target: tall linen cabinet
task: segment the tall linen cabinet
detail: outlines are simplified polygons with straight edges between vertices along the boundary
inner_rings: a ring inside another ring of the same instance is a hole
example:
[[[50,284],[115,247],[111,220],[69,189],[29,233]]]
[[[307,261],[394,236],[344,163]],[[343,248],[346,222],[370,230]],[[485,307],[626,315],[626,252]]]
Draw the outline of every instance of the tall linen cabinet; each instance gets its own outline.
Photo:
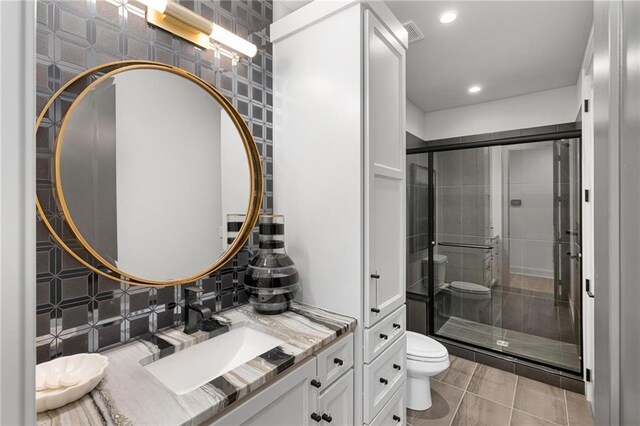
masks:
[[[354,338],[354,424],[404,424],[405,420],[405,251],[405,67],[407,33],[384,3],[359,1],[314,1],[274,23],[271,28],[274,64],[274,166],[273,175],[274,211],[286,215],[286,245],[300,272],[301,288],[296,298],[301,301],[355,317],[359,323]]]

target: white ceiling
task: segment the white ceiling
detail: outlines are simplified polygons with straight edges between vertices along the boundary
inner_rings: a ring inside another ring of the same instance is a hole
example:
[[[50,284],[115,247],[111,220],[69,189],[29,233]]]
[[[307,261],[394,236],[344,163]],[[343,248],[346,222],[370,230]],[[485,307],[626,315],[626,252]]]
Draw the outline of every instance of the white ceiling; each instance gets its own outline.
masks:
[[[410,44],[407,59],[407,98],[425,112],[429,112],[572,85],[576,83],[592,22],[593,3],[588,1],[416,1],[395,0],[386,2],[402,24],[412,19],[426,36],[423,40]],[[458,12],[457,20],[445,26],[439,22],[439,14],[452,8]],[[476,83],[484,88],[480,93],[471,96],[467,91],[468,87]]]

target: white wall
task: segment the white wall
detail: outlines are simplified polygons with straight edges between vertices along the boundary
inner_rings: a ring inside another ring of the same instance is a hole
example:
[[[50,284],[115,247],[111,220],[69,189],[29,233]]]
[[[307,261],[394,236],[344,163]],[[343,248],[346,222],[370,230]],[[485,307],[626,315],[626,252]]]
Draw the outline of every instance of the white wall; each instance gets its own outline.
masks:
[[[423,136],[425,125],[425,113],[418,107],[409,100],[407,98],[406,103],[406,131],[420,138],[423,138]]]
[[[229,214],[246,214],[247,210],[248,212],[251,192],[250,171],[246,152],[240,134],[236,128],[228,114],[223,110],[221,110],[220,130],[221,136],[221,192],[223,247],[224,251],[228,248],[227,237],[227,218]]]
[[[116,75],[116,129],[118,256],[117,266],[133,275],[158,280],[176,279],[192,275],[210,265],[222,252],[222,236],[220,231],[223,221],[220,203],[221,197],[220,107],[198,86],[181,77],[158,71],[141,70]],[[147,127],[139,123],[153,123],[153,132]],[[170,107],[165,100],[172,99]],[[163,86],[163,91],[153,90]],[[142,100],[139,93],[146,93]]]
[[[576,106],[577,86],[569,86],[561,88],[461,107],[438,111],[425,114],[423,135],[425,140],[439,139],[541,126],[575,121],[578,110]]]

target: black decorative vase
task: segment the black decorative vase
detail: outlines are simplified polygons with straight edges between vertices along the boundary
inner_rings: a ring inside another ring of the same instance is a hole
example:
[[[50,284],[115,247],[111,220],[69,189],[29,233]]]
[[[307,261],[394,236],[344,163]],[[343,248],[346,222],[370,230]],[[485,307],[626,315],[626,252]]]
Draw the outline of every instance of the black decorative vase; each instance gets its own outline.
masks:
[[[259,223],[259,251],[250,261],[244,279],[245,287],[249,296],[249,301],[258,313],[267,314],[278,314],[287,310],[299,286],[299,277],[293,261],[286,253],[284,242],[284,215],[261,215]]]

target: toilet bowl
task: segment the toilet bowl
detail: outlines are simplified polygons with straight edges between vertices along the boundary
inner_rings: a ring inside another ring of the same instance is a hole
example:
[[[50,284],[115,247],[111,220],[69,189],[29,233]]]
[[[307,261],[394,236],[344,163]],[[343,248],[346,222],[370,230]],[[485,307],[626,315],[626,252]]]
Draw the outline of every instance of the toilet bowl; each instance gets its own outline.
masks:
[[[438,374],[446,370],[450,366],[448,351],[442,344],[431,338],[414,332],[407,331],[407,407],[410,409],[420,411],[430,408],[432,404],[430,382],[430,377]]]
[[[479,284],[461,281],[453,281],[447,286],[451,296],[451,315],[480,323],[491,324],[491,290],[489,287]]]

